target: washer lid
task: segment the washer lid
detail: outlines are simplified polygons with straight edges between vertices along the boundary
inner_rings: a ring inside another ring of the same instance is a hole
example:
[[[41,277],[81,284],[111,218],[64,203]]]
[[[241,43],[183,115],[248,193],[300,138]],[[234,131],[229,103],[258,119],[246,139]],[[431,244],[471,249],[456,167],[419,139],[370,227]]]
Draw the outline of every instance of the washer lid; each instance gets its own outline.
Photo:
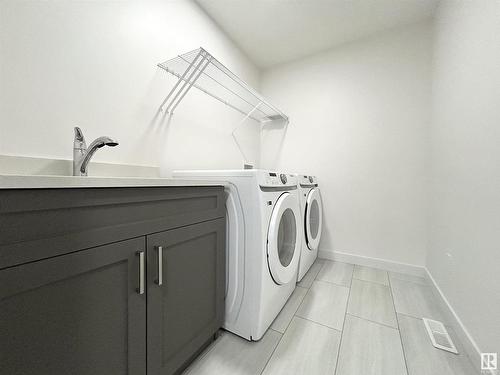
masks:
[[[297,274],[297,266],[300,253],[300,213],[296,197],[287,192],[280,196],[274,206],[269,225],[267,241],[267,256],[269,268],[273,279],[277,284],[284,284],[296,280]]]
[[[305,229],[306,241],[307,245],[310,250],[315,250],[318,248],[321,236],[322,226],[322,203],[319,188],[314,188],[309,191],[306,199],[305,216]]]

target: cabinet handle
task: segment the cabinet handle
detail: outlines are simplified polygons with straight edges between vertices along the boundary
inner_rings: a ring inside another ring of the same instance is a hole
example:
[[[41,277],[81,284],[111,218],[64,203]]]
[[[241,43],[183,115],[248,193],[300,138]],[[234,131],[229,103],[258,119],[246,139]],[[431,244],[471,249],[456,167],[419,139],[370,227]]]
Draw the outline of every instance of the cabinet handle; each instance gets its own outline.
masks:
[[[138,294],[144,294],[145,288],[145,252],[143,251],[138,251],[137,254],[139,257],[139,287],[136,289]]]
[[[158,254],[158,277],[156,281],[155,279],[156,285],[157,283],[160,287],[163,283],[163,250],[162,246],[158,246],[157,248]]]

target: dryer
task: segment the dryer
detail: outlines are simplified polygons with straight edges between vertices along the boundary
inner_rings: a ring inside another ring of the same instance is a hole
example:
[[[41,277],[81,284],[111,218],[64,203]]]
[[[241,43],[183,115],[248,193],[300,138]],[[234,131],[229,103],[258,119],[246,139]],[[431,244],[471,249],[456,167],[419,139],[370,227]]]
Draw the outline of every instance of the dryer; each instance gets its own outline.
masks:
[[[304,175],[297,175],[299,193],[300,197],[301,216],[302,240],[301,253],[299,262],[298,281],[302,279],[316,259],[318,254],[318,250],[322,229],[322,200],[316,176]]]
[[[293,175],[262,170],[214,170],[210,171],[174,171],[173,177],[194,179],[215,180],[223,182],[226,188],[227,230],[225,318],[224,328],[248,340],[258,341],[262,337],[285,304],[295,288],[302,241],[302,236],[297,177]]]

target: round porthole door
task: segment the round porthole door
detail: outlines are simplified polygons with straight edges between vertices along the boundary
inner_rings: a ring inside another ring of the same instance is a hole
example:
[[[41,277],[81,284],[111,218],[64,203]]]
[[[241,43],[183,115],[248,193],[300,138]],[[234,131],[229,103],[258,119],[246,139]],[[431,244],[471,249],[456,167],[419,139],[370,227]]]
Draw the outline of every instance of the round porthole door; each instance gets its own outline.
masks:
[[[273,279],[278,284],[285,284],[296,279],[297,265],[297,261],[300,254],[300,234],[299,219],[300,215],[298,203],[295,197],[289,193],[284,193],[278,199],[273,209],[269,225],[267,247],[269,269]]]
[[[318,248],[320,240],[322,228],[322,203],[319,188],[315,188],[310,190],[307,197],[306,201],[305,220],[305,227],[306,241],[307,245],[310,250],[315,250]]]

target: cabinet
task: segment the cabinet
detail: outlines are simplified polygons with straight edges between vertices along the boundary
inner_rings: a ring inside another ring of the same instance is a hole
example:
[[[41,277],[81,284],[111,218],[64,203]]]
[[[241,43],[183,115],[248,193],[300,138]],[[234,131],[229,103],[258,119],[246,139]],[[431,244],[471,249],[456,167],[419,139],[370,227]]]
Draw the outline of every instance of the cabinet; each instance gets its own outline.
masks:
[[[98,247],[88,250],[23,265],[0,271],[0,374],[92,374],[96,375],[127,374],[138,375],[145,374],[146,345],[144,331],[146,320],[146,297],[135,292],[138,284],[138,259],[137,252],[146,250],[144,237]]]
[[[0,191],[0,374],[19,375],[48,375],[61,374],[84,375],[140,375],[144,374],[167,375],[181,371],[197,353],[211,341],[223,322],[225,277],[225,215],[222,187],[198,188],[63,189]]]
[[[224,235],[225,223],[223,219],[208,222],[147,236],[148,266],[148,330],[147,334],[148,356],[148,374],[171,374],[191,357],[221,325],[223,317],[225,282]],[[158,280],[162,272],[161,284]]]

